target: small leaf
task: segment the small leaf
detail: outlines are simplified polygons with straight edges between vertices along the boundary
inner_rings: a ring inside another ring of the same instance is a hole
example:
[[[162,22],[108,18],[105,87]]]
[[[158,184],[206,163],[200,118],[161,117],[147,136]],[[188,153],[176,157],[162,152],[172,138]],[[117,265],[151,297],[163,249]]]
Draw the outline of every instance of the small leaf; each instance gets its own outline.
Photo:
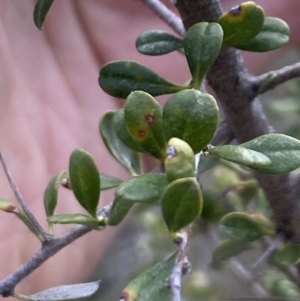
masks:
[[[270,51],[281,47],[288,43],[289,39],[290,30],[288,24],[282,20],[278,18],[272,17],[266,17],[262,28],[260,32],[254,37],[246,43],[237,47],[238,48],[246,51],[263,52]]]
[[[149,300],[169,301],[171,298],[171,291],[167,285],[167,281],[171,274],[175,263],[176,256],[174,254],[167,259],[163,261],[158,263],[151,268],[140,274],[131,281],[129,283],[123,291],[120,300],[133,301],[151,301]]]
[[[215,99],[210,94],[203,94],[196,90],[189,89],[175,94],[168,100],[163,110],[163,127],[167,141],[173,137],[179,138],[187,142],[196,154],[203,149],[210,142],[213,137],[218,125],[219,115],[218,107]]]
[[[237,163],[245,165],[256,169],[258,165],[259,166],[264,166],[269,165],[272,163],[270,159],[265,155],[257,151],[254,151],[250,149],[241,146],[233,145],[222,145],[220,146],[212,147],[207,151],[210,155],[214,155],[226,160]]]
[[[123,181],[115,177],[105,174],[100,173],[101,190],[103,190],[110,189],[116,187],[118,187]]]
[[[16,212],[20,210],[12,203],[8,200],[0,196],[0,210],[3,211],[11,213],[18,213]]]
[[[282,244],[273,256],[274,260],[283,265],[294,265],[299,263],[300,259],[300,246],[299,244],[287,243],[286,244]]]
[[[113,203],[108,219],[107,224],[111,226],[115,226],[122,222],[122,221],[126,216],[134,204],[134,202],[131,202],[127,200],[120,196],[116,196],[113,202]]]
[[[169,184],[163,196],[161,205],[163,217],[165,221],[170,232],[174,233],[178,231],[192,222],[200,215],[202,208],[203,201],[202,198],[202,193],[199,185],[196,178],[185,178],[176,180]]]
[[[234,7],[226,13],[222,15],[218,22],[222,27],[224,32],[224,36],[223,43],[228,46],[237,47],[247,42],[255,36],[260,32],[263,26],[264,22],[264,12],[262,8],[251,1],[249,1]]]
[[[27,300],[38,301],[53,301],[68,300],[72,300],[80,298],[84,298],[88,297],[92,295],[99,289],[100,281],[93,282],[85,283],[70,285],[65,285],[51,288],[32,295],[26,296]]]
[[[44,196],[44,206],[46,213],[47,217],[53,215],[57,204],[58,196],[58,190],[62,179],[68,177],[67,172],[63,171],[62,171],[51,179],[45,191]]]
[[[175,93],[181,90],[188,88],[188,86],[177,85],[161,77],[153,71],[133,61],[115,61],[104,65],[100,71],[99,80],[100,87],[107,93],[112,96],[126,99],[129,94],[134,91],[139,90],[145,91],[154,96]]]
[[[184,141],[180,139],[176,138],[171,138],[168,143],[167,150],[167,155],[166,159],[164,163],[168,180],[171,182],[175,180],[180,178],[191,177],[195,177],[195,155],[193,151],[189,145]]]
[[[222,45],[223,35],[223,31],[221,27],[218,23],[214,23],[200,22],[190,27],[187,32],[183,42],[185,53],[193,80],[193,87],[196,89],[200,89],[203,79],[205,75],[218,57]]]
[[[150,203],[159,201],[168,184],[167,178],[165,174],[155,173],[147,173],[139,176],[134,177],[127,181],[122,183],[119,187],[116,192],[116,197],[121,197],[122,201]]]
[[[69,174],[73,190],[74,195],[84,209],[85,208],[92,216],[96,216],[96,212],[99,200],[100,194],[100,175],[97,167],[91,155],[87,152],[82,149],[77,149],[71,153],[69,164]]]
[[[281,134],[276,134],[274,133],[261,136],[245,143],[241,145],[242,147],[256,151],[261,153],[268,157],[272,162],[270,165],[264,165],[251,166],[255,169],[265,173],[275,174],[286,173],[300,167],[300,141],[294,138]]]
[[[136,151],[139,152],[145,152],[133,138],[129,132],[126,125],[124,115],[124,108],[121,108],[114,113],[113,120],[113,126],[118,136],[123,143],[131,149]]]
[[[218,268],[222,262],[245,251],[249,250],[252,248],[251,244],[235,240],[228,239],[223,241],[213,250],[212,256],[212,260],[211,264],[214,268]]]
[[[55,0],[38,0],[35,5],[33,16],[34,18],[34,22],[38,29],[41,29],[45,21],[47,15],[54,1]]]
[[[80,214],[60,214],[58,215],[54,215],[50,216],[47,218],[48,222],[50,222],[56,224],[81,224],[86,225],[90,227],[98,227],[99,222],[97,218],[96,217],[92,217],[88,215]]]
[[[164,31],[160,30],[148,30],[143,33],[137,38],[136,43],[136,47],[139,52],[148,55],[161,55],[166,54],[179,49],[182,48],[182,40]]]
[[[126,146],[120,139],[117,135],[114,126],[113,122],[114,112],[108,112],[104,114],[100,122],[99,127],[100,133],[102,137],[104,143],[106,147],[112,156],[120,163],[132,174],[137,174],[141,173],[140,158],[139,154]]]
[[[158,102],[148,93],[140,91],[133,91],[128,97],[124,109],[124,117],[127,128],[134,140],[146,151],[155,157],[162,161],[165,159],[166,143],[163,132],[162,109]]]
[[[230,238],[241,241],[245,242],[249,242],[254,241],[260,238],[264,235],[258,223],[252,218],[248,214],[240,212],[232,212],[223,217],[221,221],[221,227],[222,231],[226,233]]]

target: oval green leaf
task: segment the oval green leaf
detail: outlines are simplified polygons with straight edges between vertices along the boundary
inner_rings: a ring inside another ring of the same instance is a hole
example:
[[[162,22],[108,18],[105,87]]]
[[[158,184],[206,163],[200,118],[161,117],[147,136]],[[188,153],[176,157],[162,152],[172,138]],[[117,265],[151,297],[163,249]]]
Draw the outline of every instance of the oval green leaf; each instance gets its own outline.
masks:
[[[100,196],[100,175],[97,167],[91,155],[87,152],[82,149],[77,149],[71,153],[69,164],[69,175],[74,194],[76,198],[83,208],[85,208],[92,216],[96,216],[97,208]]]
[[[183,47],[182,39],[178,38],[173,35],[161,30],[148,30],[143,33],[137,38],[136,43],[136,47],[139,52],[143,54],[155,56],[160,55],[166,54],[179,49]]]
[[[235,145],[220,145],[222,146],[218,146],[210,148],[207,152],[210,154],[229,161],[245,165],[256,169],[258,165],[259,166],[264,166],[269,165],[272,163],[270,159],[265,155],[257,151],[252,150],[241,146]]]
[[[218,57],[222,45],[223,35],[223,31],[221,27],[218,23],[214,23],[200,22],[190,27],[187,32],[185,38],[184,36],[183,44],[190,71],[192,76],[193,82],[193,87],[199,90],[205,75]]]
[[[121,108],[114,113],[113,120],[113,125],[117,134],[121,141],[131,149],[136,151],[139,152],[145,152],[133,138],[129,132],[126,125],[124,117],[124,108]]]
[[[160,160],[164,162],[166,149],[166,141],[163,132],[162,109],[158,102],[148,93],[141,91],[133,91],[128,97],[124,109],[124,113],[125,123],[129,132],[133,138],[144,150]]]
[[[240,241],[228,239],[223,241],[213,250],[212,257],[211,267],[217,268],[226,260],[243,252],[251,249],[252,248],[251,244]]]
[[[218,125],[219,117],[219,110],[215,99],[210,94],[203,94],[196,90],[189,89],[175,94],[166,103],[163,110],[163,128],[167,141],[173,137],[179,138],[187,142],[191,147],[195,153],[197,153],[207,146],[213,137]]]
[[[222,231],[228,235],[232,239],[241,241],[246,242],[251,242],[261,238],[264,234],[261,229],[258,223],[252,218],[248,214],[239,212],[234,212],[228,214],[222,218],[221,222],[221,227]]]
[[[115,177],[106,174],[102,174],[101,172],[100,176],[100,180],[101,184],[100,189],[103,190],[112,189],[110,188],[118,187],[123,181]]]
[[[38,0],[35,5],[33,16],[35,25],[36,25],[38,29],[41,29],[45,21],[47,15],[54,1],[55,0]]]
[[[280,264],[288,266],[289,265],[294,265],[299,263],[300,259],[300,245],[298,244],[288,243],[286,244],[282,244],[278,249],[273,256],[273,259]]]
[[[58,190],[62,179],[68,177],[68,176],[67,172],[63,171],[62,171],[51,179],[45,191],[44,196],[44,206],[46,213],[47,216],[50,216],[54,214],[55,209],[57,205],[58,195]]]
[[[193,151],[189,145],[184,141],[178,138],[171,138],[168,143],[167,150],[167,155],[166,159],[164,163],[167,176],[168,180],[171,182],[175,180],[180,178],[191,177],[195,177],[195,155]]]
[[[48,222],[56,224],[80,224],[85,225],[91,227],[98,227],[99,222],[97,218],[88,215],[80,214],[60,214],[58,215],[54,215],[50,216],[47,218]]]
[[[262,28],[260,32],[246,43],[237,47],[242,50],[248,51],[259,52],[264,52],[274,50],[279,48],[287,44],[289,40],[290,29],[287,23],[282,20],[278,18],[272,17],[266,17]]]
[[[113,119],[115,112],[106,112],[103,116],[100,122],[99,127],[100,133],[102,137],[104,143],[106,147],[112,156],[120,163],[132,174],[137,174],[141,173],[141,168],[140,155],[136,152],[129,148],[121,141],[116,132],[114,126]]]
[[[192,222],[200,215],[202,208],[203,202],[202,197],[202,193],[199,185],[196,178],[185,178],[176,180],[169,184],[162,198],[162,202],[161,204],[163,217],[170,232],[174,233],[178,231]]]
[[[158,202],[161,198],[168,184],[167,178],[165,174],[155,173],[148,173],[146,174],[140,175],[132,178],[127,181],[122,183],[116,191],[115,195],[118,197],[122,197],[122,201],[135,202],[141,202],[145,203]]]
[[[272,162],[270,165],[264,165],[250,166],[262,172],[272,174],[277,174],[286,173],[296,169],[296,168],[300,167],[300,141],[292,137],[281,134],[276,134],[274,133],[261,136],[245,143],[241,145],[242,147],[256,151],[261,153],[268,157]]]
[[[99,79],[98,81],[101,88],[108,94],[112,96],[125,99],[132,91],[141,90],[147,92],[154,96],[175,93],[181,90],[188,88],[188,86],[177,85],[161,77],[153,71],[144,66],[132,61],[115,61],[104,65],[100,71]]]
[[[223,14],[220,18],[218,22],[222,27],[224,32],[224,36],[223,43],[228,46],[237,47],[246,43],[260,32],[263,26],[264,22],[264,12],[262,8],[251,1],[249,1],[234,7],[229,11]]]
[[[94,281],[96,282],[82,283],[80,284],[66,285],[55,287],[48,289],[32,295],[28,295],[26,300],[39,301],[51,301],[72,300],[76,300],[80,298],[86,298],[94,294],[99,289],[100,281]]]
[[[156,265],[140,274],[131,281],[129,283],[123,291],[120,300],[133,301],[148,301],[153,300],[166,301],[170,301],[172,295],[171,291],[166,284],[172,272],[175,262],[176,258],[175,254],[163,261],[156,264]]]
[[[122,198],[121,196],[117,196],[119,197],[115,197],[108,219],[107,224],[111,226],[115,226],[122,222],[122,221],[126,216],[130,210],[134,203]]]

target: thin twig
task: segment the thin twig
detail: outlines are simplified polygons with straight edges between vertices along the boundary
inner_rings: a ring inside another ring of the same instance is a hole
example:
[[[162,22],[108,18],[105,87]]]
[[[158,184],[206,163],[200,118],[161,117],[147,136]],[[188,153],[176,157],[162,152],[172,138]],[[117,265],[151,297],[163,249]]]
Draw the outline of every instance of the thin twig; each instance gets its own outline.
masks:
[[[16,285],[40,266],[48,259],[59,251],[66,246],[85,234],[91,231],[93,229],[83,225],[81,225],[76,227],[61,235],[51,239],[45,243],[39,251],[25,263],[12,273],[6,278],[0,282],[0,295],[5,297],[12,296]]]
[[[259,76],[257,76],[253,78],[253,88],[256,92],[258,96],[258,94],[262,94],[270,90],[287,81],[295,78],[300,77],[300,62],[299,62],[292,65],[286,66],[278,70],[268,72]]]
[[[40,235],[42,239],[43,242],[47,241],[47,234],[39,223],[34,216],[24,198],[20,192],[13,179],[4,159],[1,153],[0,154],[0,160],[4,170],[6,176],[9,182],[11,188],[18,201],[21,206],[22,209],[32,224]]]
[[[178,34],[181,36],[184,36],[185,32],[181,19],[174,13],[167,8],[160,0],[141,0],[141,2],[142,2],[146,5],[154,12],[164,21]]]
[[[269,297],[269,295],[263,287],[257,282],[256,281],[254,277],[241,263],[241,262],[235,259],[230,259],[229,261],[231,269],[240,280],[241,278],[245,284],[250,285],[251,289],[256,296],[262,298]]]
[[[285,239],[285,238],[282,234],[278,234],[277,236],[268,247],[266,250],[253,266],[252,268],[252,272],[255,273],[259,270],[270,256],[275,252],[278,247]]]
[[[177,238],[179,239],[175,239],[175,243],[178,244],[178,251],[176,261],[171,275],[168,282],[170,288],[172,293],[172,296],[171,301],[181,301],[181,280],[184,275],[190,270],[190,263],[187,256],[188,251],[189,247],[188,244],[188,240],[190,233],[190,226],[187,226],[187,227],[181,230],[180,233],[180,237]]]

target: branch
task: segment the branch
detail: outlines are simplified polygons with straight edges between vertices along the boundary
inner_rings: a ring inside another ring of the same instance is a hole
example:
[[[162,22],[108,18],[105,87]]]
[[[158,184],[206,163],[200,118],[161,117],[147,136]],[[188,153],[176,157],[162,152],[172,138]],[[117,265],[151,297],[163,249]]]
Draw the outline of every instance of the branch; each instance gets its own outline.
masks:
[[[28,218],[31,225],[28,225],[29,229],[34,231],[42,243],[43,242],[47,241],[47,237],[49,237],[49,235],[45,232],[32,213],[27,203],[24,198],[20,192],[13,179],[8,168],[4,159],[1,153],[0,154],[0,160],[4,170],[6,176],[9,182],[10,186],[20,205],[27,218]]]
[[[168,281],[169,286],[172,292],[172,296],[171,301],[181,301],[181,280],[184,275],[190,270],[190,263],[187,256],[188,248],[189,250],[188,244],[188,240],[190,233],[190,226],[187,226],[187,227],[181,230],[180,233],[180,237],[179,237],[173,241],[178,244],[178,252],[175,264],[171,275]]]
[[[92,229],[86,226],[80,225],[59,236],[58,236],[47,241],[37,253],[30,259],[7,277],[7,278],[0,282],[0,294],[4,297],[12,296],[16,285],[22,280],[36,269],[49,258],[54,255],[63,248],[74,241],[78,238],[91,231]]]
[[[185,32],[181,19],[164,5],[160,0],[141,0],[141,3],[142,2],[146,5],[154,12],[174,30],[178,35],[183,36],[184,36]]]
[[[278,70],[268,72],[259,76],[254,77],[253,82],[253,88],[255,92],[256,90],[257,95],[262,94],[270,90],[287,81],[295,78],[300,77],[300,64],[299,62],[289,66],[286,66]]]
[[[84,225],[78,225],[65,233],[61,235],[55,237],[51,237],[43,244],[41,249],[30,259],[7,277],[7,278],[0,282],[0,294],[4,297],[13,296],[14,290],[16,285],[35,270],[51,257],[57,253],[66,246],[87,233],[94,229]],[[110,212],[112,204],[109,204],[98,210],[97,214],[99,221],[103,220],[104,222]],[[99,230],[103,230],[100,227]]]
[[[207,81],[216,93],[220,104],[234,136],[240,144],[262,135],[270,133],[272,129],[265,115],[260,102],[256,97],[256,93],[253,89],[253,77],[244,66],[240,51],[227,47],[223,47],[216,62],[207,75]],[[291,238],[295,243],[300,242],[300,207],[298,203],[297,185],[291,179],[289,174],[272,176],[256,172],[254,175],[263,189],[270,202],[278,232],[283,234],[285,238]],[[222,14],[222,11],[218,0],[178,0],[175,4],[182,18],[186,30],[194,24],[203,21],[212,22],[216,22]]]

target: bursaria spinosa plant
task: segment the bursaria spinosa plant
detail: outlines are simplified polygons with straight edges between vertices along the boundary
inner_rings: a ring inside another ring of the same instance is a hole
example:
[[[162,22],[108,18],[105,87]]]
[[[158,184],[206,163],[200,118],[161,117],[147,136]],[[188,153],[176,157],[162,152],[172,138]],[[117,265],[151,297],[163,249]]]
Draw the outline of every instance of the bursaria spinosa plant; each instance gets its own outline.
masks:
[[[176,246],[173,254],[166,254],[165,259],[136,276],[120,293],[121,299],[127,301],[166,300],[181,300],[181,278],[192,269],[188,257],[188,244],[193,228],[206,224],[219,223],[222,236],[212,253],[211,268],[219,268],[234,256],[253,248],[258,242],[275,241],[274,247],[267,254],[269,264],[282,269],[281,276],[267,281],[249,276],[255,293],[264,297],[272,294],[282,296],[300,296],[298,271],[291,276],[285,266],[298,264],[300,257],[300,223],[297,217],[299,209],[283,211],[282,202],[289,207],[298,197],[291,186],[297,183],[289,173],[300,167],[300,141],[288,135],[270,132],[270,127],[256,97],[291,78],[299,76],[299,65],[254,77],[247,72],[239,59],[240,54],[237,49],[256,52],[270,51],[284,46],[289,41],[289,27],[283,20],[265,15],[263,8],[251,1],[243,3],[223,13],[217,0],[180,0],[174,1],[182,20],[172,13],[158,0],[143,1],[169,23],[179,36],[160,30],[151,30],[141,33],[136,40],[136,48],[142,54],[156,56],[178,51],[185,57],[190,73],[190,78],[185,84],[172,82],[137,62],[122,60],[109,62],[101,68],[98,80],[100,87],[110,95],[121,99],[119,110],[106,112],[101,118],[99,128],[102,139],[109,152],[130,174],[131,178],[125,181],[100,172],[91,154],[79,147],[70,154],[68,171],[62,171],[51,179],[44,193],[44,206],[49,227],[47,231],[39,225],[16,187],[2,158],[2,164],[13,189],[20,203],[20,207],[5,199],[0,198],[0,210],[17,215],[42,243],[41,249],[31,260],[0,282],[0,294],[5,297],[11,296],[26,300],[66,300],[86,297],[98,290],[99,282],[95,282],[57,287],[25,297],[15,291],[15,286],[51,256],[81,236],[92,230],[103,231],[108,227],[120,225],[137,202],[147,211],[145,204],[153,204],[160,208],[160,216]],[[86,214],[71,213],[55,214],[60,187],[72,190],[77,201],[86,210]],[[43,26],[46,16],[54,1],[38,0],[34,10],[34,21],[39,30]],[[200,181],[206,170],[211,170],[216,185],[214,192],[209,192]],[[115,189],[114,198],[108,206],[101,207],[99,203],[101,192],[107,189]],[[150,172],[145,170],[141,160],[146,153],[156,159],[157,167]],[[54,224],[79,224],[59,237],[53,234]],[[162,95],[169,95],[165,105],[161,105],[154,97]],[[205,90],[208,83],[214,91],[217,99]],[[280,285],[280,281],[285,281],[285,285]],[[219,106],[223,112],[221,117]]]

